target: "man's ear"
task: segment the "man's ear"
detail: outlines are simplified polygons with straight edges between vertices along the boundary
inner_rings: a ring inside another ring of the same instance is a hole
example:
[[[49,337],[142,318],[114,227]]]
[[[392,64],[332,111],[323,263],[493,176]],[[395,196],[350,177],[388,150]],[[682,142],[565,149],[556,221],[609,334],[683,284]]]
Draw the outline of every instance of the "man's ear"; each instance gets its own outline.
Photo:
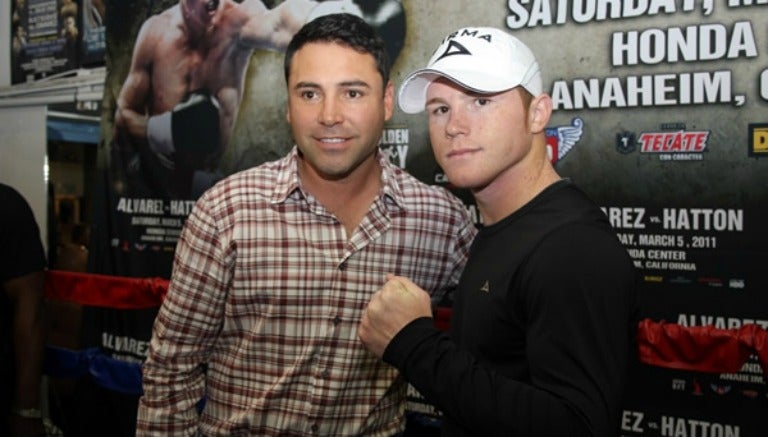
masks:
[[[394,84],[390,81],[385,85],[384,92],[384,99],[385,117],[385,121],[389,121],[393,115],[395,99],[394,94]]]
[[[529,124],[531,133],[538,133],[543,131],[548,125],[552,112],[552,101],[550,96],[546,94],[541,94],[538,96],[534,97],[529,106]]]

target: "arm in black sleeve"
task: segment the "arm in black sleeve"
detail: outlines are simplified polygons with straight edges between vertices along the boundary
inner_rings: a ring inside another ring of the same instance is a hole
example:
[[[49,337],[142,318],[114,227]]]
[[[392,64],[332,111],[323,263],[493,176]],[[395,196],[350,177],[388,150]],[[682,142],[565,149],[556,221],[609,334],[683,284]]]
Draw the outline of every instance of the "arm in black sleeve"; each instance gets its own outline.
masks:
[[[467,351],[460,350],[447,334],[433,327],[432,318],[423,318],[414,321],[399,332],[388,346],[383,357],[384,361],[398,368],[416,389],[446,415],[449,420],[458,424],[467,432],[478,435],[528,436],[566,435],[573,437],[584,435],[571,425],[575,420],[571,411],[553,396],[528,384],[509,379],[485,367]],[[546,423],[537,423],[537,417],[551,416]],[[542,425],[550,430],[543,434]]]
[[[446,414],[446,418],[467,432],[479,435],[528,436],[608,436],[617,435],[621,401],[630,344],[629,315],[634,306],[634,273],[625,251],[610,234],[572,228],[543,242],[527,261],[513,287],[524,287],[527,296],[525,312],[528,317],[525,355],[531,372],[527,381],[504,376],[456,345],[449,336],[433,327],[431,318],[418,319],[399,332],[384,352],[384,360],[401,370],[407,380],[424,396]]]

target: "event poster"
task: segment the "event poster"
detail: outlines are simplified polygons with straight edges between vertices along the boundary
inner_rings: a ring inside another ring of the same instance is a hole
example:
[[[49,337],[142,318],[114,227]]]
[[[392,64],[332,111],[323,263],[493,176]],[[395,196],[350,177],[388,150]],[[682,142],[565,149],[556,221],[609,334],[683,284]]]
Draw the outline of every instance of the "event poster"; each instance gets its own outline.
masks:
[[[11,0],[11,84],[31,82],[79,68],[79,58],[80,24],[79,5],[76,0]]]
[[[731,330],[752,323],[768,329],[768,282],[762,272],[768,261],[768,182],[768,2],[759,0],[634,0],[630,1],[574,0],[407,1],[357,1],[375,20],[377,10],[395,10],[399,12],[377,26],[394,25],[386,40],[395,50],[392,78],[397,86],[408,72],[423,65],[445,34],[465,25],[501,27],[526,42],[537,56],[543,72],[544,88],[553,98],[555,111],[547,132],[550,157],[560,175],[572,179],[602,206],[637,267],[643,317],[688,326],[710,325]],[[195,134],[215,138],[201,149],[176,149],[173,157],[167,148],[147,146],[146,139],[128,138],[116,121],[141,25],[178,4],[172,1],[143,2],[114,0],[105,2],[108,15],[124,18],[108,22],[105,32],[108,74],[104,101],[102,159],[103,183],[101,240],[110,243],[94,265],[99,272],[133,276],[168,276],[176,239],[196,197],[218,178],[284,155],[293,144],[284,118],[286,101],[280,49],[253,48],[238,54],[235,86],[241,93],[231,120]],[[738,372],[720,374],[678,371],[637,364],[632,370],[621,429],[624,436],[763,436],[768,428],[763,418],[768,402],[764,370],[752,356]],[[395,113],[380,144],[391,160],[428,183],[450,185],[431,157],[425,116]],[[199,105],[217,92],[203,89],[199,95],[178,95],[165,112],[178,105]],[[479,222],[479,217],[467,193],[458,193]],[[135,103],[127,108],[140,116],[152,111]],[[263,2],[271,10],[285,2]]]

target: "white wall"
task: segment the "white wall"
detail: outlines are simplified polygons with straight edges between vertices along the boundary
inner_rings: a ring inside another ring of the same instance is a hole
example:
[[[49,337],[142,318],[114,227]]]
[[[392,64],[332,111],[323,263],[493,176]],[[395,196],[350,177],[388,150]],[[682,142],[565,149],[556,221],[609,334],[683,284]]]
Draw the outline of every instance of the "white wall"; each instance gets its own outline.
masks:
[[[23,106],[10,108],[0,108],[0,182],[13,186],[26,198],[32,208],[41,231],[42,242],[47,245],[47,189],[44,172],[47,149],[47,137],[46,126],[47,108],[43,106]]]

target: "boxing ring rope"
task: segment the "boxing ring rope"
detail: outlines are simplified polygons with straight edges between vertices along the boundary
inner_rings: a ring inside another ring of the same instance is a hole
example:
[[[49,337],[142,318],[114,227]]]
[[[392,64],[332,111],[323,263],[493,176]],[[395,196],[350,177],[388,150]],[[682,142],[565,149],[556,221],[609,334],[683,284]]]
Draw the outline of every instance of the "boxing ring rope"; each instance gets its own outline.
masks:
[[[161,278],[134,278],[52,270],[47,272],[45,292],[45,298],[50,299],[71,301],[82,305],[120,309],[140,309],[156,307],[160,306],[168,287],[169,281]]]
[[[768,376],[768,331],[755,324],[749,324],[733,329],[723,329],[710,326],[687,327],[675,324],[644,319],[638,324],[637,343],[639,361],[649,365],[672,369],[711,373],[734,373],[739,371],[750,356],[756,354],[764,375]],[[161,278],[133,278],[53,270],[47,272],[45,294],[46,300],[71,302],[78,305],[130,310],[159,307],[166,293],[169,281]],[[44,369],[47,375],[57,378],[78,378],[89,376],[98,385],[106,389],[126,394],[138,395],[142,393],[140,364],[111,358],[97,347],[75,350],[48,345],[46,349]],[[446,330],[450,322],[450,308],[437,308],[435,315],[435,326]]]
[[[639,359],[646,364],[673,369],[713,373],[734,373],[740,370],[750,355],[756,354],[764,375],[768,376],[768,331],[755,324],[746,324],[739,328],[721,329],[710,326],[685,327],[677,324],[653,321],[646,318],[639,323],[637,339]]]
[[[83,306],[99,307],[123,310],[144,309],[159,307],[166,293],[169,281],[161,278],[134,278],[51,270],[46,273],[45,290],[45,298],[49,301],[64,301]],[[45,348],[44,372],[50,377],[66,379],[76,379],[88,376],[98,385],[109,390],[130,395],[142,395],[140,364],[115,359],[102,352],[99,347],[92,347],[82,350],[75,350],[49,345]]]

